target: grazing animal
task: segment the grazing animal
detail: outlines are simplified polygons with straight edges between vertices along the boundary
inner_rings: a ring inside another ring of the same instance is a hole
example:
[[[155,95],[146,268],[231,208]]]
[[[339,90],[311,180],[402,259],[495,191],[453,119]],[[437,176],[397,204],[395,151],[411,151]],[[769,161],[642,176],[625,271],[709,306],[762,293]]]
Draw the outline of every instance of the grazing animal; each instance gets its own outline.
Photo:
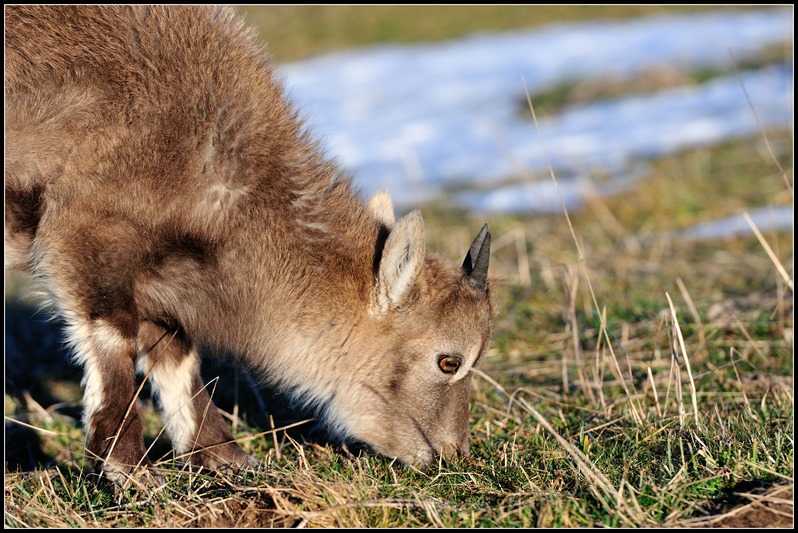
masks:
[[[425,251],[424,225],[417,210],[396,221],[388,195],[380,192],[365,204],[310,137],[275,77],[266,54],[254,35],[230,9],[200,6],[5,6],[5,266],[27,271],[37,278],[65,322],[67,342],[84,370],[84,423],[88,451],[108,478],[123,484],[130,474],[150,471],[135,400],[137,371],[149,379],[177,454],[211,470],[253,463],[235,442],[200,380],[200,350],[230,353],[271,382],[314,407],[333,433],[360,440],[377,452],[411,464],[468,452],[470,372],[488,349],[492,312],[487,275],[491,233],[484,226],[459,267]]]

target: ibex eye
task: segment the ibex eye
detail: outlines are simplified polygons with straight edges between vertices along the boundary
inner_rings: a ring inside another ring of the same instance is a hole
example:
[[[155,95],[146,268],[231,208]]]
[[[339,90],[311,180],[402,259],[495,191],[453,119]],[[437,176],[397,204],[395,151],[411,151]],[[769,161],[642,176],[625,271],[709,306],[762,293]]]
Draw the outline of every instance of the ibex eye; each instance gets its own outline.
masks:
[[[452,374],[456,373],[462,363],[462,358],[456,355],[442,354],[438,356],[438,363],[439,369],[443,372],[447,374]]]

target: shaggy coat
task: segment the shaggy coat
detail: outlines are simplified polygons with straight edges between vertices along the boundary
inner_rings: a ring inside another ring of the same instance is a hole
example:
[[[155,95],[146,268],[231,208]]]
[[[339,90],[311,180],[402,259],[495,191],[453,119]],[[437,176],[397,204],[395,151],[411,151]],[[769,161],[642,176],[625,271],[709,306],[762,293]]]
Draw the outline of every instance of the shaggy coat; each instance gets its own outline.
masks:
[[[362,202],[310,137],[286,98],[255,35],[230,9],[193,6],[5,6],[5,154],[5,266],[25,270],[38,278],[66,324],[68,341],[84,372],[84,420],[88,451],[112,480],[124,482],[130,473],[149,470],[135,398],[137,370],[151,382],[178,456],[212,469],[252,463],[235,442],[201,382],[199,350],[232,353],[267,379],[315,406],[332,431],[364,441],[378,452],[408,462],[428,462],[437,454],[467,453],[470,371],[488,347],[492,314],[487,278],[490,235],[484,227],[460,267],[425,253],[423,221],[416,211],[396,222],[387,193]]]

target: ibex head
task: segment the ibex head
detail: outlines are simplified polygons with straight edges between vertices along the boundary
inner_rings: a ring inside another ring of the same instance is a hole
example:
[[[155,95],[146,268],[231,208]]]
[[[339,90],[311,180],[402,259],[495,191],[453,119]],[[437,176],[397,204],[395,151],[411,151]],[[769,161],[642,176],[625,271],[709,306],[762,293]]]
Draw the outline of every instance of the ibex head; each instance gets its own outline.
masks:
[[[384,197],[371,200],[369,206],[383,223],[388,222],[390,227],[376,267],[372,296],[366,316],[358,329],[354,349],[359,351],[358,361],[361,366],[352,372],[353,381],[348,392],[335,400],[337,409],[333,410],[348,433],[367,443],[377,452],[410,463],[428,463],[438,454],[448,458],[456,453],[468,455],[469,419],[469,397],[472,369],[488,349],[492,308],[487,277],[491,235],[485,225],[474,240],[461,267],[449,264],[438,257],[425,254],[424,225],[419,211],[412,212],[394,224],[392,210]]]

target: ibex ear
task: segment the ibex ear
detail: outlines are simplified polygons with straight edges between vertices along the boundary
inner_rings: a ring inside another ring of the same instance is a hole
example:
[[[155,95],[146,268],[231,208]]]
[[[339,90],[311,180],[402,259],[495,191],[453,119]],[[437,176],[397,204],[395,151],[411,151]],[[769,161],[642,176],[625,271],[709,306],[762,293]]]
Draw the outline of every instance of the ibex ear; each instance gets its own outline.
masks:
[[[388,193],[384,190],[380,190],[373,195],[367,202],[367,207],[375,217],[379,221],[384,225],[389,228],[395,223],[395,217],[392,202]]]
[[[473,242],[464,260],[462,267],[463,275],[465,276],[472,287],[480,291],[487,291],[487,281],[490,252],[491,235],[486,224],[485,224]]]
[[[380,312],[386,312],[390,307],[400,304],[406,298],[417,281],[424,263],[425,245],[425,239],[423,222],[420,212],[416,210],[408,214],[393,226],[385,242],[379,266],[376,289],[376,304]]]

